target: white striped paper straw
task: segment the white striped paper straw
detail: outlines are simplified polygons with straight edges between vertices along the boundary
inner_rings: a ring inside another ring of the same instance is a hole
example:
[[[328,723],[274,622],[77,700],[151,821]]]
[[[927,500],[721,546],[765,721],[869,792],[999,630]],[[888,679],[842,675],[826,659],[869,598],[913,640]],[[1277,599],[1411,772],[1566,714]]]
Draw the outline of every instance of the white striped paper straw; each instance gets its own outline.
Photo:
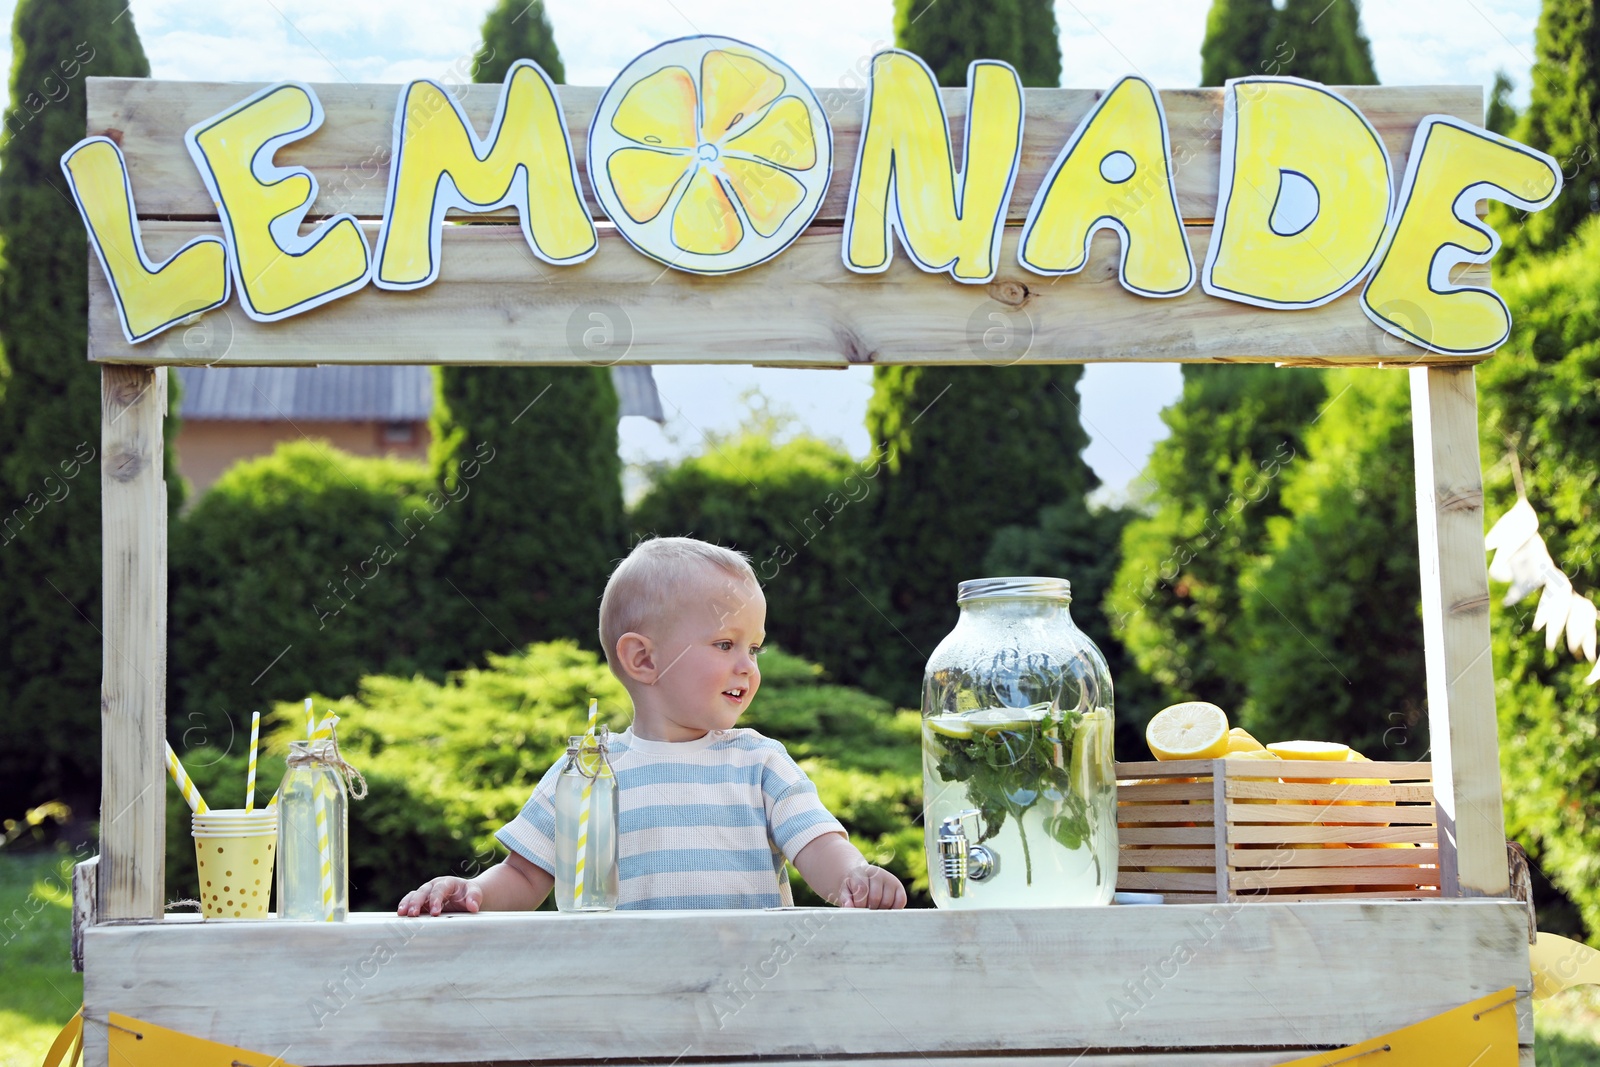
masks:
[[[315,722],[312,698],[308,697],[304,701],[304,708],[306,716],[307,726],[307,738],[311,739],[315,732]]]
[[[245,810],[249,812],[253,811],[253,804],[257,774],[257,763],[259,736],[260,713],[255,711],[252,715],[252,723],[247,773],[247,790]]]
[[[167,766],[169,773],[192,812],[196,814],[203,814],[208,811],[208,807],[187,773],[169,742],[165,745]]]

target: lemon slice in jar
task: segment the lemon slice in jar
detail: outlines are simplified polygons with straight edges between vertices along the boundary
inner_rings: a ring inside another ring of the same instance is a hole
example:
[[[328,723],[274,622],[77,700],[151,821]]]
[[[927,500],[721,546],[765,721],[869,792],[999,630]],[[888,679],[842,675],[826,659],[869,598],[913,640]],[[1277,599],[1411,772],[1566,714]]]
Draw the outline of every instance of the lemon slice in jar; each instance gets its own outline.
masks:
[[[962,714],[946,714],[927,718],[923,723],[933,733],[940,736],[956,739],[969,739],[973,733],[973,726]]]
[[[975,731],[990,733],[998,731],[1029,731],[1049,719],[1051,706],[1048,701],[1021,708],[988,708],[970,713],[964,717]]]

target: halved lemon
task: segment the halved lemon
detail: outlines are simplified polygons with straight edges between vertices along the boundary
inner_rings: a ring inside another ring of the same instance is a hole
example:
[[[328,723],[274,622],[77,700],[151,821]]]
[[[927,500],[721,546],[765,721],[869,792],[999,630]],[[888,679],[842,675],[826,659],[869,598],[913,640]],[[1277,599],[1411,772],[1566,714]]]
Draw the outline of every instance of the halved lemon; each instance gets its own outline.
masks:
[[[1221,708],[1208,702],[1193,701],[1173,705],[1156,714],[1147,726],[1146,739],[1152,753],[1159,760],[1219,758],[1228,752],[1228,718]]]
[[[640,55],[619,74],[599,102],[589,133],[588,172],[596,196],[619,232],[641,252],[671,267],[694,273],[719,274],[745,269],[773,257],[796,239],[819,210],[832,172],[832,138],[827,116],[811,88],[787,64],[760,49],[726,37],[696,36],[668,42]]]

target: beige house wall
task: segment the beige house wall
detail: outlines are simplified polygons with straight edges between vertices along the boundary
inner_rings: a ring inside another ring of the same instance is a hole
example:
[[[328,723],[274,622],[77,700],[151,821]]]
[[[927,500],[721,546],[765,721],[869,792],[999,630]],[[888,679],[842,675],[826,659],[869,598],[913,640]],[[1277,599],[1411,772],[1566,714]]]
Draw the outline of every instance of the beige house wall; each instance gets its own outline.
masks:
[[[426,422],[411,423],[411,441],[385,440],[385,426],[397,425],[374,421],[344,422],[305,422],[218,420],[196,420],[184,418],[175,442],[178,468],[196,498],[211,487],[228,467],[239,461],[270,453],[282,442],[307,437],[327,441],[341,450],[360,455],[422,460],[426,457],[430,436]]]

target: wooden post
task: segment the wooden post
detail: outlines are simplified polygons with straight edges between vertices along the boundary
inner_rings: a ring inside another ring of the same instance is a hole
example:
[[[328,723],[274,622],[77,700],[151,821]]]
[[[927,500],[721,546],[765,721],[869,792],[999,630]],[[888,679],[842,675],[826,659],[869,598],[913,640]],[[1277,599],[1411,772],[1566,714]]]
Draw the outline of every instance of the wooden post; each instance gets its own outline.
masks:
[[[1410,370],[1430,739],[1438,817],[1441,893],[1445,896],[1505,896],[1509,894],[1488,609],[1489,595],[1484,546],[1483,492],[1477,433],[1477,406],[1473,368],[1414,368]]]
[[[163,470],[162,426],[167,400],[167,370],[108,366],[102,372],[103,661],[100,919],[159,919],[163,913],[165,804],[164,761],[166,665],[167,501]]]

